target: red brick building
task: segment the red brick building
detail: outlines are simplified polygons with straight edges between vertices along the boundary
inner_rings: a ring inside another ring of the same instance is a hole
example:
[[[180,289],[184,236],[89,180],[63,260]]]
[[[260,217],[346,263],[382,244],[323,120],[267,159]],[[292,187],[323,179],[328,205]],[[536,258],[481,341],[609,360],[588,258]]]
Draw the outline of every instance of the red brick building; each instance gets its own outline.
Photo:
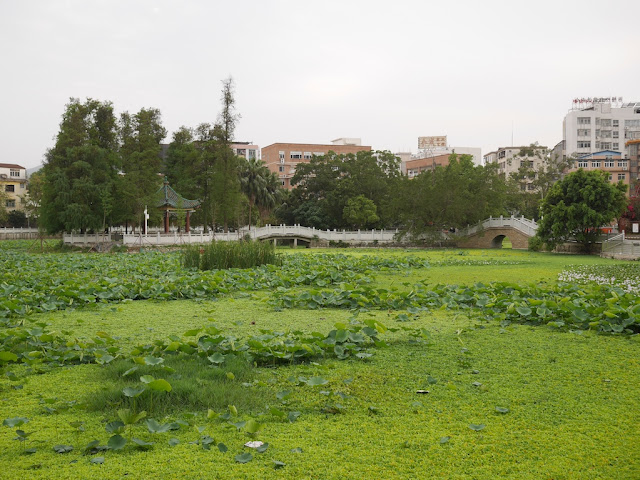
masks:
[[[413,178],[426,170],[433,170],[438,166],[445,167],[449,165],[449,158],[451,154],[447,153],[446,154],[438,155],[430,157],[407,160],[405,163],[406,173],[409,178]]]
[[[371,146],[364,146],[360,145],[359,139],[348,139],[348,143],[343,139],[338,139],[329,144],[276,143],[262,148],[261,153],[262,160],[271,171],[277,174],[283,187],[290,190],[292,188],[291,183],[291,179],[295,173],[296,167],[299,163],[308,163],[313,156],[322,156],[331,151],[337,154],[354,154],[361,151],[371,151]]]

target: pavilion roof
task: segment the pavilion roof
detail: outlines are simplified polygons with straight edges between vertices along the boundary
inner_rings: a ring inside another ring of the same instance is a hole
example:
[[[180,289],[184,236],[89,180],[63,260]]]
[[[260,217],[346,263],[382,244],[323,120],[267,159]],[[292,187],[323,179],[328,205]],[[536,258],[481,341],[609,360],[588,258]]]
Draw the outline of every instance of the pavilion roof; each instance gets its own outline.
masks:
[[[165,180],[163,186],[157,191],[158,198],[157,207],[169,207],[177,209],[194,209],[200,206],[200,200],[190,200],[183,197],[170,187],[168,181],[165,176]]]

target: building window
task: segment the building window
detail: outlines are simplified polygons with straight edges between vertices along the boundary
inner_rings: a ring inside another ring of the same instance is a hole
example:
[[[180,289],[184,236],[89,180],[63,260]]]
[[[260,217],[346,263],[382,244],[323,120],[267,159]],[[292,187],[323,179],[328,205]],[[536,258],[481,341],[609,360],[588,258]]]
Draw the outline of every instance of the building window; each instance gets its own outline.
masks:
[[[311,152],[304,152],[303,157],[306,160],[310,160],[312,156]]]
[[[281,161],[284,160],[285,156],[285,152],[283,151],[279,151],[279,157]]]
[[[602,130],[601,133],[602,138],[611,138],[611,134],[612,134],[611,130]]]
[[[284,172],[285,170],[284,166],[282,165],[280,165],[279,168],[279,172]]]
[[[612,174],[608,174],[608,180],[611,181],[612,181],[613,177],[613,176]]]
[[[256,157],[256,150],[254,149],[249,149],[248,154],[248,158],[251,159],[255,159]]]
[[[246,158],[246,149],[237,149],[236,152],[237,152],[236,155],[241,156]]]
[[[579,160],[578,163],[578,168],[588,168],[588,161],[584,160]]]
[[[302,152],[291,152],[290,154],[290,158],[293,159],[302,159]]]
[[[625,120],[625,127],[640,127],[640,120],[635,120]]]
[[[7,208],[15,208],[16,204],[14,199],[10,199],[12,200],[6,200],[6,202],[5,204]]]
[[[591,148],[591,142],[589,141],[578,141],[577,144],[577,148]]]
[[[580,137],[589,137],[590,135],[591,130],[589,129],[578,129],[577,131],[577,135]]]
[[[15,190],[15,186],[13,185],[6,185],[5,188],[5,192],[14,192]]]
[[[611,119],[601,119],[601,125],[605,127],[610,127],[611,125]]]
[[[610,168],[614,167],[614,161],[612,160],[605,160],[604,165],[605,168]]]
[[[534,164],[535,163],[531,160],[521,160],[520,163],[520,167],[533,168]]]
[[[619,120],[615,119],[613,119],[612,122],[612,126],[615,127],[619,127]]]
[[[619,138],[619,131],[617,130],[615,130],[611,132],[612,134],[612,138]]]
[[[604,150],[610,150],[612,145],[611,142],[601,142],[601,149]]]
[[[618,179],[618,181],[624,181],[626,178],[626,174],[624,173],[619,173],[617,177]]]
[[[590,125],[591,123],[591,118],[589,117],[577,117],[577,123],[580,125]]]
[[[285,180],[281,180],[281,184],[284,188],[285,184]]]
[[[26,184],[25,183],[21,183],[20,186],[21,189],[25,189],[26,188]]]
[[[601,166],[601,161],[597,160],[593,160],[591,163],[591,167],[594,168],[600,168]]]
[[[498,158],[504,158],[506,155],[506,151],[503,150],[498,153]]]
[[[324,152],[313,152],[313,156],[323,156],[325,155]]]
[[[619,143],[614,143],[616,142],[612,143],[612,149],[616,151],[618,151],[619,147]]]
[[[10,177],[20,177],[20,170],[14,169],[10,169]]]
[[[628,163],[625,159],[625,161],[619,161],[617,162],[617,166],[626,170],[628,167]]]

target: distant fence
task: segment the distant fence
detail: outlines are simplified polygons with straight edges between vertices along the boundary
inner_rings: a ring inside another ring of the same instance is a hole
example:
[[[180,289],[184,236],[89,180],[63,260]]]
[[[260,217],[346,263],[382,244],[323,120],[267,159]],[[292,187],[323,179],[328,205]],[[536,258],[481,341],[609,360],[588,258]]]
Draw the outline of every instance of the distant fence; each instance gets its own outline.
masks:
[[[214,240],[219,241],[236,241],[245,238],[250,238],[256,240],[268,240],[289,239],[308,241],[319,240],[352,243],[388,243],[396,241],[397,230],[359,230],[355,231],[339,230],[323,230],[297,225],[290,226],[284,225],[269,225],[262,227],[249,229],[245,228],[232,232],[223,233],[211,231],[207,233],[201,231],[185,233],[174,232],[167,234],[158,232],[143,234],[126,234],[117,232],[109,234],[102,233],[90,234],[64,233],[63,238],[64,244],[79,245],[90,245],[102,243],[115,242],[121,243],[127,246],[196,244],[209,243]]]
[[[39,233],[37,228],[10,228],[0,228],[0,240],[7,240],[30,239],[34,239],[38,238]],[[57,236],[47,236],[47,238],[61,238],[58,234]]]

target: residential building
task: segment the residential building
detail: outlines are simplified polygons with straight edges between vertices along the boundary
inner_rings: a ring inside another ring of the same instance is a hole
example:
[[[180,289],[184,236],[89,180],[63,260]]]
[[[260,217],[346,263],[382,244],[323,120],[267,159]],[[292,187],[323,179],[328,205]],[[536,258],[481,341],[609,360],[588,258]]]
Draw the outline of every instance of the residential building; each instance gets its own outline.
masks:
[[[529,146],[519,146],[503,147],[484,156],[484,165],[496,163],[500,174],[503,174],[506,179],[519,172],[522,167],[536,171],[543,167],[545,159],[548,153],[547,146],[531,145]],[[520,185],[522,190],[531,191],[535,190],[533,183],[534,178],[520,178]]]
[[[0,163],[0,188],[4,195],[5,206],[7,211],[20,210],[24,208],[25,197],[27,193],[27,182],[26,169],[20,165]]]
[[[625,151],[625,143],[630,140],[640,139],[640,102],[623,103],[620,97],[575,99],[572,108],[565,117],[563,123],[563,138],[565,142],[565,151],[567,156],[580,156],[605,151],[620,152],[623,157],[629,154]]]
[[[579,169],[588,170],[602,170],[608,173],[609,181],[613,184],[617,183],[621,181],[628,186],[631,180],[630,160],[622,156],[620,152],[616,151],[607,150],[605,151],[597,152],[579,156],[573,167],[569,169],[569,173]],[[637,179],[637,165],[635,175]]]
[[[277,174],[283,187],[290,190],[292,188],[291,179],[295,175],[296,166],[300,163],[308,163],[313,156],[323,156],[331,151],[337,154],[354,154],[361,151],[371,151],[371,146],[362,146],[360,139],[349,139],[341,138],[335,140],[330,144],[275,143],[265,147],[261,151],[262,160],[271,171]]]

